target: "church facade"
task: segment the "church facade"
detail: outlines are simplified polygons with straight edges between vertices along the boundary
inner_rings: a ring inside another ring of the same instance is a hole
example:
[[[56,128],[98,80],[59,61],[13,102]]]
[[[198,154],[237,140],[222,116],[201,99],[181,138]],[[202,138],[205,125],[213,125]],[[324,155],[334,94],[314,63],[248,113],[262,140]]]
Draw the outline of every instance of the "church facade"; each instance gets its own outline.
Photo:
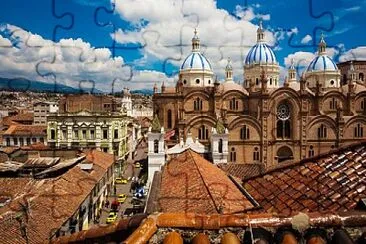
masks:
[[[342,70],[346,75],[347,80],[332,59],[326,55],[326,43],[323,36],[319,44],[318,53],[301,77],[297,77],[293,62],[288,69],[288,76],[280,87],[280,66],[273,51],[265,42],[264,30],[261,24],[257,31],[257,43],[249,51],[245,60],[242,86],[233,80],[233,70],[229,59],[225,70],[226,76],[224,81],[218,82],[209,62],[200,51],[200,40],[196,32],[192,40],[192,51],[181,65],[176,87],[167,87],[163,84],[160,91],[154,86],[153,105],[154,114],[166,131],[175,130],[175,135],[165,142],[169,147],[177,144],[181,138],[186,139],[188,135],[198,140],[210,150],[214,150],[212,146],[212,138],[217,136],[217,124],[223,125],[228,139],[224,153],[222,147],[218,149],[229,163],[255,163],[262,164],[266,167],[272,167],[282,162],[295,161],[325,153],[333,149],[365,139],[366,113],[366,87],[362,77],[357,73],[351,62],[347,71]]]

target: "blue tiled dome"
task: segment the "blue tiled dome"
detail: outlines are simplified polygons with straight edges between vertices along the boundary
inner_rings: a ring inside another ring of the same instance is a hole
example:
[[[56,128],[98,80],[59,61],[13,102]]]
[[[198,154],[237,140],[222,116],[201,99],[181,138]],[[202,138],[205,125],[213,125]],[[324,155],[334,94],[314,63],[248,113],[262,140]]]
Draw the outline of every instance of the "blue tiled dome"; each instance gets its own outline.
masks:
[[[262,63],[277,63],[276,58],[272,50],[269,46],[262,42],[259,42],[249,50],[248,54],[245,61],[245,64]]]
[[[197,52],[192,52],[184,61],[181,67],[181,70],[190,69],[194,69],[207,70],[212,71],[212,68],[210,63],[209,62],[201,53]]]
[[[313,59],[313,60],[309,65],[307,69],[307,71],[311,71],[309,72],[316,71],[336,71],[338,70],[337,66],[331,58],[326,55],[320,55]]]

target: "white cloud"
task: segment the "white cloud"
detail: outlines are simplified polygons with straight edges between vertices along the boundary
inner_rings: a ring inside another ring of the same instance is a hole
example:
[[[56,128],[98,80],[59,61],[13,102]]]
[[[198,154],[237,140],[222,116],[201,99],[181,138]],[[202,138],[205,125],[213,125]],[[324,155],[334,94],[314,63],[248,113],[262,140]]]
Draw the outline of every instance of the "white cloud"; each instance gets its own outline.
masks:
[[[142,50],[144,62],[154,61],[159,60],[161,63],[168,59],[171,64],[179,67],[191,50],[191,41],[193,34],[194,28],[198,28],[199,35],[201,42],[201,48],[204,54],[210,61],[216,74],[220,77],[224,77],[224,71],[221,62],[228,57],[232,58],[235,73],[240,74],[242,73],[243,60],[248,51],[256,42],[256,33],[258,26],[249,21],[256,19],[270,20],[270,15],[255,13],[252,7],[244,8],[237,5],[234,16],[223,9],[219,9],[216,5],[216,1],[210,0],[202,0],[198,1],[192,0],[125,0],[116,2],[116,12],[120,15],[122,19],[139,27],[133,30],[125,30],[119,29],[115,36],[116,41],[121,44],[134,44],[139,43],[147,46]],[[276,39],[272,32],[266,31],[266,40],[269,45],[275,45]]]
[[[312,36],[308,35],[306,35],[301,41],[302,44],[308,44],[311,40],[312,42]]]
[[[342,62],[343,62],[351,60],[361,60],[366,61],[366,46],[362,46],[355,48],[348,51],[341,55],[339,59],[341,63]]]
[[[125,63],[123,57],[112,57],[110,50],[105,48],[95,48],[81,39],[62,39],[56,43],[11,25],[2,25],[0,28],[0,33],[11,33],[7,36],[0,36],[0,77],[11,78],[23,78],[48,82],[54,82],[56,78],[56,83],[67,85],[78,88],[80,81],[91,80],[93,81],[97,89],[108,92],[121,90],[124,86],[128,86],[133,89],[138,88],[152,88],[151,83],[154,81],[169,80],[164,73],[146,70],[142,71],[135,71],[132,67]],[[86,81],[82,85],[88,85]]]

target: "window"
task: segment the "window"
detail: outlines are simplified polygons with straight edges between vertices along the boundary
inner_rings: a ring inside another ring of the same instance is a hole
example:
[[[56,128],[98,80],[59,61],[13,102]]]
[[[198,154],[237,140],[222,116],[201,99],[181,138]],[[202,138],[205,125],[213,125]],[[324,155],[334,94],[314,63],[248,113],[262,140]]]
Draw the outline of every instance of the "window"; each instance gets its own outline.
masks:
[[[10,138],[6,138],[6,146],[10,146]]]
[[[237,102],[236,98],[232,98],[229,103],[229,106],[230,110],[238,110],[238,106],[239,108],[238,104],[238,100]]]
[[[44,138],[42,136],[40,139],[41,144],[42,143],[44,143]]]
[[[219,153],[223,153],[223,140],[221,139],[219,139],[218,146],[218,151]]]
[[[159,149],[159,141],[158,140],[154,140],[154,153],[158,153]]]
[[[361,110],[366,111],[366,98],[363,98],[361,101],[361,105],[360,103]]]
[[[55,140],[56,135],[55,134],[55,130],[53,129],[51,129],[50,133],[51,131],[51,140]]]
[[[277,128],[277,137],[280,138],[284,139],[285,138],[291,138],[291,132],[290,113],[290,109],[288,105],[286,104],[282,104],[278,106],[277,111],[277,117],[278,119],[276,124]]]
[[[208,84],[211,84],[211,80],[208,80]]]
[[[333,110],[337,109],[338,105],[337,107],[337,99],[336,98],[332,98],[330,101],[330,109]]]
[[[103,129],[103,139],[108,139],[108,130],[107,129]]]
[[[76,129],[74,129],[73,133],[74,131],[74,139],[78,139],[79,135],[78,137],[78,130]]]
[[[363,136],[363,126],[361,124],[357,124],[355,128],[354,129],[354,137],[358,138],[362,138]]]
[[[65,141],[67,138],[67,131],[66,130],[62,130],[62,137]]]
[[[241,128],[240,133],[240,139],[245,140],[245,139],[249,139],[250,138],[250,134],[249,127],[246,125],[245,125]]]
[[[203,124],[199,129],[198,134],[198,138],[201,140],[207,140],[208,138],[208,130]]]
[[[183,83],[186,84],[187,84],[187,80],[184,80]]]
[[[327,127],[322,124],[321,124],[319,128],[318,129],[318,138],[327,138]]]
[[[14,144],[14,145],[18,145],[18,138],[13,138]]]
[[[201,99],[197,97],[194,101],[194,109],[195,111],[199,111],[202,110],[202,101]]]
[[[90,139],[95,139],[95,131],[94,130],[90,130]]]
[[[118,129],[114,129],[114,139],[117,139],[119,135],[118,134]]]
[[[253,160],[255,161],[259,161],[259,152],[258,147],[255,147],[253,153]]]
[[[230,162],[236,162],[236,152],[234,147],[232,147],[230,153]]]
[[[167,128],[172,128],[172,111],[169,109],[167,113]]]
[[[272,78],[270,78],[270,85],[272,85]]]
[[[108,148],[103,148],[103,152],[107,153],[108,152]]]
[[[259,80],[260,79],[256,78],[256,85],[259,85]]]
[[[31,143],[31,138],[26,138],[26,145],[30,145]]]
[[[86,130],[82,130],[82,139],[86,139],[86,135],[87,131]]]
[[[36,143],[36,138],[34,137],[33,136],[32,141],[33,144]]]
[[[332,85],[334,85],[335,81],[334,83],[334,80],[331,80],[330,83]]]
[[[199,84],[200,82],[200,80],[198,79],[196,79],[196,84]]]
[[[313,157],[314,155],[314,150],[312,144],[309,148],[309,152],[308,153],[309,157]]]
[[[363,73],[359,73],[359,79],[360,81],[364,81],[364,74]]]
[[[19,140],[20,146],[24,146],[24,139],[23,138],[19,138]]]

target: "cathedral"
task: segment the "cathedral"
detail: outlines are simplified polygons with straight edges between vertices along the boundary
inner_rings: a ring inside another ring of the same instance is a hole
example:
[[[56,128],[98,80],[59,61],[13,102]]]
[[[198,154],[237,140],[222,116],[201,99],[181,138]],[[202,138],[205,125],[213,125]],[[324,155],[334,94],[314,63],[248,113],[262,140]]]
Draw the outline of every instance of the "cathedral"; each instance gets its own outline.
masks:
[[[200,52],[200,40],[196,31],[192,40],[192,50],[180,67],[179,78],[175,87],[167,87],[163,84],[160,91],[154,85],[153,105],[154,114],[167,133],[174,136],[166,138],[166,145],[170,148],[190,136],[205,147],[214,163],[251,163],[263,164],[266,168],[274,166],[282,162],[298,161],[305,158],[315,156],[364,139],[364,128],[366,124],[366,88],[363,75],[359,74],[352,62],[348,62],[347,71],[341,71],[336,64],[326,53],[326,44],[323,35],[319,43],[317,55],[305,70],[301,77],[297,77],[294,62],[288,69],[288,74],[284,82],[280,86],[280,66],[272,49],[265,41],[264,29],[260,23],[257,33],[257,42],[247,53],[243,69],[243,81],[239,83],[233,80],[233,69],[229,58],[225,71],[225,80],[217,81],[209,60]]]

